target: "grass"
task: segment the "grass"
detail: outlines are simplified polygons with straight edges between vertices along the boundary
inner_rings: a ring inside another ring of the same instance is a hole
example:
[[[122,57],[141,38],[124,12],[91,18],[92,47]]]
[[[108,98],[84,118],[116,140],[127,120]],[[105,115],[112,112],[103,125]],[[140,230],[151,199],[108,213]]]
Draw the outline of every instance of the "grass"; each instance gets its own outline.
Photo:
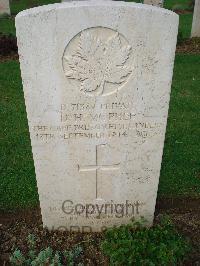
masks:
[[[21,11],[25,9],[26,9],[38,6],[50,4],[62,2],[58,0],[13,0],[11,3],[11,12],[14,16],[15,15]]]
[[[159,188],[159,195],[167,197],[188,196],[198,196],[200,193],[200,173],[198,161],[200,157],[200,146],[199,137],[200,133],[199,124],[199,118],[200,112],[198,103],[200,92],[200,55],[177,55],[176,57],[171,99],[168,125]],[[0,209],[9,209],[19,207],[35,206],[38,202],[38,197],[29,135],[20,74],[19,65],[18,61],[8,61],[0,64],[1,113],[1,129],[0,170],[1,175],[0,178]]]
[[[19,64],[15,61],[10,61],[5,63],[0,63],[0,86],[1,94],[0,115],[1,127],[0,144],[1,148],[0,149],[0,171],[1,175],[0,180],[0,208],[10,208],[14,206],[20,206],[18,207],[33,205],[37,204],[38,200],[32,155],[25,108],[22,88],[22,84],[20,76]]]
[[[164,0],[164,8],[171,9],[173,9],[173,7],[178,6],[179,6],[184,9],[188,8],[188,3],[189,5],[190,0]]]
[[[199,163],[200,153],[200,143],[199,139],[200,133],[199,121],[200,113],[199,104],[200,96],[200,55],[177,55],[176,57],[174,73],[169,114],[166,138],[164,152],[160,183],[159,190],[159,194],[163,196],[177,196],[184,195],[189,196],[198,195],[200,192],[200,167]]]
[[[15,25],[14,18],[12,17],[0,16],[0,33],[6,34],[7,35],[12,34],[10,35],[14,35],[16,34],[15,31]]]
[[[183,38],[190,38],[191,34],[191,30],[192,24],[193,15],[191,14],[184,14],[179,16],[179,31],[182,32],[183,36]]]

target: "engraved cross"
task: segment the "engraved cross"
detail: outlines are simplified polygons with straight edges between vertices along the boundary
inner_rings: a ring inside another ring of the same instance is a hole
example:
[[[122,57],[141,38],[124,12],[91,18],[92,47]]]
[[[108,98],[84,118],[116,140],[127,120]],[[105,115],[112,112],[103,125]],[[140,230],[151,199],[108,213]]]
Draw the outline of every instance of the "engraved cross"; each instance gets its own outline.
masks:
[[[96,182],[95,195],[96,193],[96,199],[98,199],[98,175],[99,171],[107,171],[118,170],[119,168],[120,163],[109,165],[105,165],[99,164],[99,159],[98,157],[99,149],[101,146],[105,146],[107,144],[102,144],[100,145],[96,145],[96,160],[95,165],[91,165],[83,166],[78,165],[78,168],[79,172],[88,172],[93,171],[95,172]]]

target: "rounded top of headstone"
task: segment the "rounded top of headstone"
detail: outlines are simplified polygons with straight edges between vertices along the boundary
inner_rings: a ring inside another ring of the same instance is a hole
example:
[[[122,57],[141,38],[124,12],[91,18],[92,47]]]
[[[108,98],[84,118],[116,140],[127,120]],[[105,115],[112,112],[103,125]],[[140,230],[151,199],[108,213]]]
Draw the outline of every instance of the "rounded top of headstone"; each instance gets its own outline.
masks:
[[[38,15],[41,13],[52,12],[61,9],[75,8],[88,7],[96,6],[97,7],[102,6],[106,6],[111,7],[109,6],[116,7],[128,7],[131,9],[140,9],[152,12],[161,13],[168,15],[178,16],[175,12],[162,8],[150,5],[146,5],[139,3],[127,2],[121,1],[103,0],[99,1],[93,0],[80,0],[78,1],[69,1],[60,3],[52,4],[36,7],[19,12],[16,17],[16,20],[21,17],[24,16],[33,16]]]

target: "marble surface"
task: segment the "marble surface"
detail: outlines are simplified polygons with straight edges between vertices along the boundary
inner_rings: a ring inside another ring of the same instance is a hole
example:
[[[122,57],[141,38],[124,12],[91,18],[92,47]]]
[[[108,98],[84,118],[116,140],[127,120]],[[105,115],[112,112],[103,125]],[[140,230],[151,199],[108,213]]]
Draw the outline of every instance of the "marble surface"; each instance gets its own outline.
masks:
[[[0,0],[0,15],[6,14],[10,15],[10,7],[9,0]]]
[[[43,222],[49,229],[63,229],[73,231],[100,231],[107,227],[128,223],[132,219],[139,220],[142,215],[147,221],[148,225],[152,224],[154,214],[166,128],[178,26],[178,16],[170,11],[148,5],[109,1],[101,2],[85,1],[75,2],[57,4],[34,8],[19,13],[16,18],[16,28],[22,78],[38,189]]]
[[[193,17],[192,30],[191,37],[200,37],[200,0],[195,0],[195,4]]]

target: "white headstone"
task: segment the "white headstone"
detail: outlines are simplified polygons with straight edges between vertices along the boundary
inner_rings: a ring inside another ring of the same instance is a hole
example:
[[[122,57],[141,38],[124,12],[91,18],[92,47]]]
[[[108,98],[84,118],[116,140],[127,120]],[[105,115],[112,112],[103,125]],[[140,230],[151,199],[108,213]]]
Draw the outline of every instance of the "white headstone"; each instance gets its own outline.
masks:
[[[87,231],[100,231],[105,227],[127,223],[133,218],[137,220],[142,216],[151,224],[153,220],[166,127],[178,25],[178,16],[170,11],[141,4],[103,1],[96,3],[84,1],[51,5],[35,8],[19,13],[16,18],[16,27],[25,99],[41,208],[43,223],[47,228]]]
[[[192,29],[191,37],[200,37],[200,0],[196,0],[195,3],[193,18]]]
[[[10,9],[9,0],[0,0],[0,15],[6,14],[10,15]]]
[[[144,0],[144,4],[147,4],[160,7],[163,7],[164,1],[165,0]]]

